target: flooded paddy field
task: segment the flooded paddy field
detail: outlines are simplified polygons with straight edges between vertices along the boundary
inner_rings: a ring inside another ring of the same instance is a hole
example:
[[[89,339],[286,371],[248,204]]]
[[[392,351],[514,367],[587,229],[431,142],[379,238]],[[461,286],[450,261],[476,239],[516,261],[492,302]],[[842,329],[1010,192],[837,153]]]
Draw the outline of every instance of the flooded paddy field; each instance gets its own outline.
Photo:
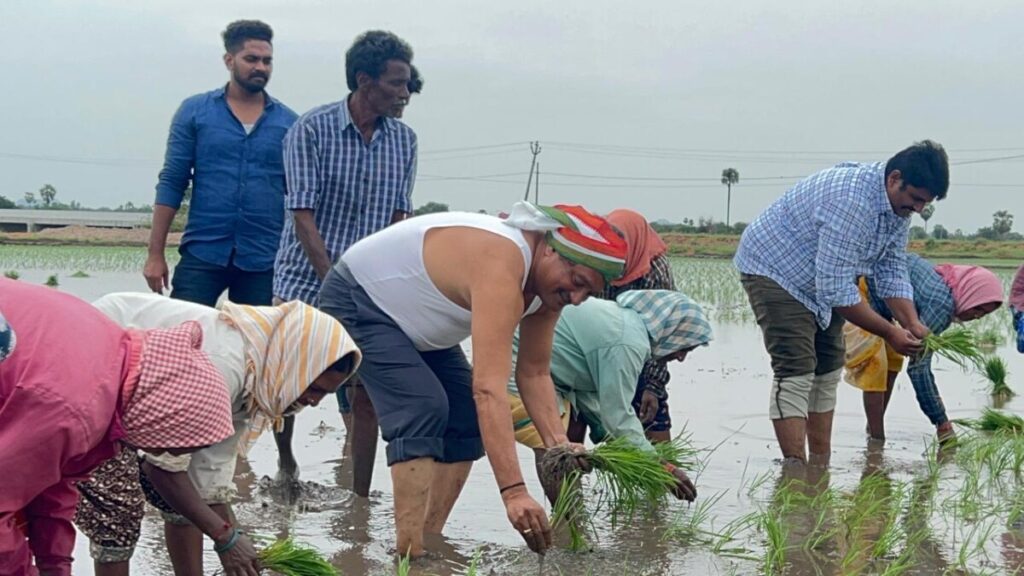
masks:
[[[508,524],[487,459],[477,462],[441,539],[427,544],[434,554],[413,564],[409,574],[439,576],[471,573],[491,575],[776,574],[1012,574],[1024,571],[1024,441],[1014,437],[992,439],[957,428],[963,443],[954,450],[937,450],[932,426],[918,408],[909,379],[901,374],[886,418],[887,440],[882,446],[867,440],[859,390],[840,382],[830,468],[789,468],[782,466],[767,413],[770,365],[731,263],[720,260],[676,260],[674,264],[679,288],[707,306],[716,334],[711,346],[694,351],[684,363],[671,363],[670,405],[675,433],[685,429],[703,452],[703,467],[693,473],[700,495],[694,504],[675,502],[616,526],[596,520],[591,552],[567,552],[565,536],[541,563]],[[363,500],[349,491],[352,471],[344,454],[345,430],[332,399],[298,416],[295,443],[303,483],[293,504],[274,482],[277,453],[270,435],[263,436],[246,461],[239,460],[236,515],[252,535],[272,539],[287,536],[320,549],[344,574],[394,575],[391,484],[381,445],[378,450],[371,497]],[[146,253],[138,248],[115,249],[0,246],[0,273],[15,269],[23,281],[42,283],[56,273],[59,288],[89,300],[111,291],[146,289],[140,272]],[[982,376],[941,360],[935,362],[936,379],[951,419],[975,417],[993,402]],[[1006,309],[970,326],[992,334],[994,351],[1008,363],[1010,387],[1024,393],[1024,357],[1014,350]],[[153,512],[145,518],[142,540],[132,562],[133,574],[170,574],[160,517]],[[539,501],[542,494],[529,450],[520,448],[521,465],[531,492]],[[74,574],[92,574],[87,541],[77,539]],[[998,405],[1008,412],[1021,414],[1024,400],[1011,399]],[[215,554],[208,550],[205,565],[211,575],[220,567]],[[1007,284],[1013,269],[997,270]]]

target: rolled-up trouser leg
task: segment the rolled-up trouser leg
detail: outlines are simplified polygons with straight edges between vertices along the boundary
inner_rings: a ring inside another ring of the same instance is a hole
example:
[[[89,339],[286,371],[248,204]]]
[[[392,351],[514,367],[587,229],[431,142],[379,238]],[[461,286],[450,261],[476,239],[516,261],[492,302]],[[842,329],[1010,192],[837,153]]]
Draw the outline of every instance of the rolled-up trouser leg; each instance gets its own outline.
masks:
[[[809,407],[809,399],[814,383],[814,377],[812,373],[774,379],[771,391],[769,414],[771,419],[776,420],[787,418],[806,418]]]
[[[140,533],[145,499],[140,486],[138,460],[134,450],[122,449],[119,455],[107,461],[94,471],[89,481],[77,483],[80,497],[74,521],[76,525],[90,540],[90,555],[98,563],[126,562],[131,558]]]
[[[826,373],[813,376],[813,382],[808,399],[807,412],[820,413],[833,411],[835,409],[838,384],[842,373],[842,368]]]

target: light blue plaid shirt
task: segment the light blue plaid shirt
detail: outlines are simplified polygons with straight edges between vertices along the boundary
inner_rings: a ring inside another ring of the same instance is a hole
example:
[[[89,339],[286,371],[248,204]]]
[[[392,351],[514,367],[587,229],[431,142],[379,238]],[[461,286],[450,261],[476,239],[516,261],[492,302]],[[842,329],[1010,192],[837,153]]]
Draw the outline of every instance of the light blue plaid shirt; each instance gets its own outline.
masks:
[[[285,206],[288,210],[309,209],[314,211],[316,224],[332,263],[336,262],[347,248],[359,240],[388,226],[395,211],[411,212],[411,196],[416,174],[417,140],[412,129],[395,119],[383,118],[367,146],[351,118],[346,100],[314,108],[299,118],[284,138],[284,157],[287,188]],[[321,283],[295,233],[294,219],[287,216],[274,267],[274,295],[284,300],[298,299],[316,306]]]
[[[741,273],[771,278],[817,316],[818,324],[824,329],[830,324],[832,308],[856,305],[861,299],[856,280],[860,276],[871,276],[879,294],[884,298],[912,298],[914,293],[907,277],[905,255],[910,219],[897,216],[888,199],[884,182],[884,163],[866,164],[847,162],[819,172],[803,180],[765,210],[743,233],[734,263]]]

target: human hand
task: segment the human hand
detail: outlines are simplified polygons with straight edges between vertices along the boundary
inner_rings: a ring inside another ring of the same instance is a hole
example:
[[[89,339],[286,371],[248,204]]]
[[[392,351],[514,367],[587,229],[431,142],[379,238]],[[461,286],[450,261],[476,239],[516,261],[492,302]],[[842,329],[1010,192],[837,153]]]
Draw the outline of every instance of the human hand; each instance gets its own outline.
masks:
[[[648,390],[644,390],[641,397],[640,408],[638,416],[642,423],[646,425],[650,424],[654,419],[658,411],[660,403],[658,398],[653,393]]]
[[[697,496],[697,491],[695,486],[686,473],[681,469],[672,464],[666,463],[666,469],[675,477],[676,483],[673,489],[673,494],[677,499],[684,500],[691,502],[695,500]]]
[[[885,340],[896,352],[904,356],[917,356],[923,349],[923,343],[908,330],[894,326]]]
[[[911,334],[916,338],[922,341],[931,331],[929,328],[919,321],[916,322],[907,327]]]
[[[169,272],[166,260],[163,254],[150,254],[144,266],[143,274],[150,289],[157,294],[162,294],[164,289],[169,287]]]
[[[521,536],[532,551],[543,555],[552,544],[552,531],[543,507],[532,498],[524,486],[518,486],[502,494],[502,498],[506,508],[508,519]]]
[[[261,570],[258,553],[249,538],[243,534],[239,532],[235,544],[225,551],[218,553],[225,576],[258,576]],[[218,546],[225,544],[231,537],[230,533],[222,542],[217,542]]]

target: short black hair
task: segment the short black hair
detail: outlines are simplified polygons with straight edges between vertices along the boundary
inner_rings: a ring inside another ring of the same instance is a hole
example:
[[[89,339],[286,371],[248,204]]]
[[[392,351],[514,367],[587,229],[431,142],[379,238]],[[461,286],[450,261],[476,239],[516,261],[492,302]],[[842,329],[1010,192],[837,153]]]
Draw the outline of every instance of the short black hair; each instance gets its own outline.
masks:
[[[900,170],[904,186],[909,185],[926,190],[938,200],[945,199],[949,185],[949,167],[947,154],[941,145],[930,140],[923,140],[899,152],[888,161],[885,168],[886,179],[893,170]]]
[[[412,94],[419,94],[422,90],[425,82],[418,69],[416,66],[410,64],[411,73],[410,76],[410,80],[408,84],[408,91]]]
[[[251,40],[265,41],[272,44],[273,32],[271,27],[262,21],[256,20],[240,20],[230,23],[222,33],[225,49],[228,53],[235,54],[243,48],[246,41]]]
[[[357,90],[358,86],[356,79],[358,73],[363,72],[375,79],[379,78],[386,69],[388,60],[398,60],[411,65],[413,57],[413,51],[410,45],[396,35],[390,32],[377,30],[366,32],[357,37],[352,45],[346,52],[346,77],[348,88],[352,91]]]

